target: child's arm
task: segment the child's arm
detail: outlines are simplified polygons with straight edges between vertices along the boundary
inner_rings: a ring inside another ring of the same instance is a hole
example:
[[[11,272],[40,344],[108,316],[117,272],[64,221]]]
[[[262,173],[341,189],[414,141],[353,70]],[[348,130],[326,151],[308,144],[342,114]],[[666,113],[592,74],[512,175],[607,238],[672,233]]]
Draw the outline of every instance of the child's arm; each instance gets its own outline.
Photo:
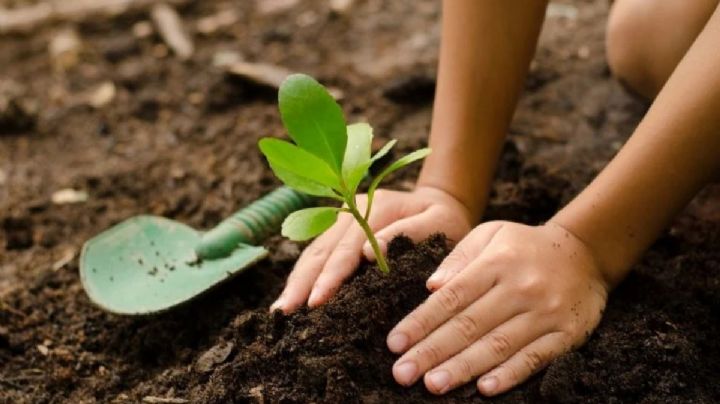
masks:
[[[615,158],[591,184],[569,205],[555,216],[553,221],[565,227],[591,246],[603,267],[607,281],[614,285],[625,276],[630,265],[638,258],[675,216],[705,184],[718,177],[720,169],[720,46],[720,12],[717,8],[706,26],[675,70],[631,138]]]
[[[453,0],[443,2],[443,21],[435,105],[433,111],[430,142],[433,152],[426,160],[418,181],[418,186],[434,186],[455,195],[478,217],[484,209],[488,191],[492,182],[495,166],[533,55],[544,15],[545,2]]]
[[[427,301],[397,325],[387,338],[391,350],[404,353],[392,369],[395,377],[401,384],[410,384],[422,377],[430,391],[441,394],[479,376],[478,387],[483,394],[494,395],[510,389],[572,347],[581,344],[599,322],[608,290],[625,276],[631,266],[674,216],[703,186],[717,176],[720,168],[720,49],[717,45],[720,37],[720,6],[676,69],[628,143],[598,177],[571,203],[544,226],[531,227],[501,222],[486,223],[473,230],[458,246],[428,282],[429,287],[437,290]]]
[[[402,233],[418,241],[435,232],[443,232],[452,240],[458,241],[478,222],[485,206],[487,193],[499,152],[536,43],[544,12],[544,1],[510,2],[465,0],[444,1],[442,41],[437,91],[429,146],[434,150],[425,163],[416,188],[413,192],[380,191],[376,194],[369,222],[382,248],[395,235]],[[304,250],[288,280],[285,289],[271,308],[291,312],[307,301],[310,306],[316,306],[328,300],[343,280],[353,272],[358,264],[366,237],[351,217],[341,217],[337,223]],[[372,259],[372,250],[366,245],[365,255]],[[364,195],[359,197],[358,204],[363,207]]]

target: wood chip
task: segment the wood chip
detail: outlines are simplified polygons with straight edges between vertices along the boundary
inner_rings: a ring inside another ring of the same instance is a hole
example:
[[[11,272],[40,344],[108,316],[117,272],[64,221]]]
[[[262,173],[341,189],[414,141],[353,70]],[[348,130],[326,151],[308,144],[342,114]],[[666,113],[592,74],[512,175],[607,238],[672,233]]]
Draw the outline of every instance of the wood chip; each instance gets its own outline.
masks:
[[[113,402],[122,402],[127,401],[130,399],[128,395],[124,393],[121,393],[117,395]]]
[[[98,17],[112,17],[129,11],[146,9],[156,4],[158,0],[48,0],[34,5],[12,9],[0,8],[0,33],[23,32],[28,32],[40,26],[56,21],[69,22],[67,21],[79,22]],[[188,3],[191,0],[166,0],[167,3],[177,5]]]
[[[220,30],[225,29],[237,23],[240,17],[235,9],[225,9],[211,15],[199,19],[196,23],[196,27],[197,31],[205,35],[210,35]]]
[[[264,395],[263,393],[264,387],[262,384],[254,387],[249,390],[249,395],[255,399],[257,403],[262,404],[264,404],[265,400],[264,399]]]
[[[268,64],[243,62],[242,61],[227,65],[225,68],[228,73],[245,79],[253,83],[278,89],[286,77],[293,72],[283,67]]]
[[[75,66],[79,62],[79,58],[82,46],[81,40],[79,35],[75,29],[71,27],[66,27],[55,33],[52,38],[48,46],[48,50],[53,64],[57,69],[66,70]]]
[[[51,199],[53,203],[58,205],[79,203],[87,201],[88,195],[86,191],[67,188],[56,191],[52,194]]]
[[[116,88],[113,82],[108,81],[99,85],[95,90],[91,92],[88,98],[88,103],[95,108],[101,108],[107,105],[115,98],[116,92]]]
[[[242,62],[243,58],[241,54],[235,51],[217,51],[213,56],[213,66],[220,68],[225,68],[233,64]]]
[[[143,403],[154,404],[182,404],[189,403],[189,400],[181,398],[168,398],[153,396],[147,396],[142,399]]]
[[[345,96],[344,91],[339,88],[335,87],[327,87],[327,90],[334,99],[338,101],[342,100]]]
[[[164,41],[180,59],[185,60],[189,59],[192,55],[194,51],[194,46],[190,37],[183,27],[183,23],[181,18],[175,9],[164,3],[153,6],[151,13],[151,17]]]
[[[0,33],[18,31],[25,31],[33,28],[52,18],[54,11],[52,4],[43,2],[32,6],[12,10],[0,9]]]
[[[150,37],[154,31],[153,27],[150,21],[142,21],[135,23],[132,27],[132,31],[134,36],[139,39],[142,39]]]
[[[66,249],[62,256],[58,260],[53,263],[52,267],[53,271],[57,271],[65,266],[73,260],[76,255],[76,249],[73,247]]]
[[[354,0],[330,0],[330,9],[335,13],[343,15],[348,13],[354,4]]]
[[[283,12],[288,10],[296,6],[299,2],[299,0],[256,0],[256,7],[257,11],[261,14],[273,14]]]

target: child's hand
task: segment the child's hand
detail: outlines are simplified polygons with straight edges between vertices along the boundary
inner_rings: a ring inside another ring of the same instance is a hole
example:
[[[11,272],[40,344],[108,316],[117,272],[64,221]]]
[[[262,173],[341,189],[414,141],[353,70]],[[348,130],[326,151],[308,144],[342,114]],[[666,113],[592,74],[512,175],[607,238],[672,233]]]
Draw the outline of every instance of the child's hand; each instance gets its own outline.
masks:
[[[410,385],[423,376],[426,387],[433,393],[442,394],[477,377],[479,391],[486,395],[496,395],[522,382],[563,353],[583,343],[599,322],[606,302],[608,287],[589,249],[579,240],[558,225],[551,224],[535,227],[506,222],[489,222],[476,227],[451,253],[427,282],[428,289],[437,290],[420,306],[397,325],[389,334],[387,342],[391,351],[404,354],[393,366],[393,375],[399,384]]]
[[[287,281],[285,289],[278,300],[271,306],[271,310],[280,309],[287,313],[295,310],[306,301],[312,307],[322,304],[328,300],[343,281],[356,269],[364,249],[368,258],[373,259],[372,249],[362,247],[366,242],[366,236],[350,215],[341,215],[336,224],[311,243],[302,253]],[[472,227],[470,214],[465,206],[452,196],[444,191],[431,187],[419,187],[411,192],[403,192],[384,190],[378,190],[375,194],[369,224],[375,233],[382,250],[386,249],[387,243],[396,235],[402,233],[418,242],[434,232],[443,232],[451,240],[458,241],[468,233]],[[366,195],[358,195],[358,206],[362,212],[366,205]]]

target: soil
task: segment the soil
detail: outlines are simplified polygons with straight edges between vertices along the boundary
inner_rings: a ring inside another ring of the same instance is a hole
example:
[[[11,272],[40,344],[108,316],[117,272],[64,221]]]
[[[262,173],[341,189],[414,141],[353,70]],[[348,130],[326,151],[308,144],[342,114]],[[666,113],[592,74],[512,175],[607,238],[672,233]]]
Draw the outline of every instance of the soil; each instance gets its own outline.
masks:
[[[256,142],[262,136],[283,134],[272,90],[226,75],[211,63],[218,53],[235,52],[245,60],[269,63],[312,74],[343,93],[342,104],[351,121],[370,121],[380,142],[397,137],[400,154],[424,145],[429,125],[437,51],[439,2],[357,0],[348,15],[330,11],[325,0],[261,2],[290,7],[267,13],[248,0],[189,1],[178,9],[195,41],[195,54],[185,63],[174,57],[157,34],[137,35],[150,17],[142,11],[72,23],[83,43],[76,65],[59,67],[48,54],[48,43],[70,24],[60,20],[26,33],[0,36],[0,257],[0,403],[162,402],[162,398],[195,403],[258,402],[272,403],[337,402],[720,402],[720,223],[720,187],[710,187],[698,197],[655,244],[621,286],[613,292],[602,323],[584,347],[562,357],[521,387],[492,401],[481,398],[471,384],[443,397],[433,397],[419,385],[407,390],[393,383],[389,372],[394,356],[385,349],[384,338],[393,324],[425,298],[424,280],[448,251],[441,235],[415,245],[401,237],[393,241],[389,255],[395,271],[386,277],[365,263],[328,305],[287,316],[267,312],[303,246],[275,237],[267,241],[270,257],[197,300],[162,315],[141,318],[112,316],[93,306],[83,292],[77,274],[77,255],[84,241],[121,220],[142,213],[158,214],[204,229],[278,185],[257,150]],[[645,105],[626,94],[611,78],[604,58],[603,39],[607,0],[581,0],[551,4],[541,41],[505,146],[486,217],[540,224],[571,199],[617,151],[644,113]],[[236,10],[236,22],[208,34],[196,29],[198,20],[226,9]],[[114,98],[105,106],[91,105],[88,98],[106,81],[115,84]],[[390,188],[409,189],[418,167],[391,177]],[[58,203],[53,194],[68,187],[88,194],[74,203]],[[34,2],[4,0],[1,6],[16,7]]]

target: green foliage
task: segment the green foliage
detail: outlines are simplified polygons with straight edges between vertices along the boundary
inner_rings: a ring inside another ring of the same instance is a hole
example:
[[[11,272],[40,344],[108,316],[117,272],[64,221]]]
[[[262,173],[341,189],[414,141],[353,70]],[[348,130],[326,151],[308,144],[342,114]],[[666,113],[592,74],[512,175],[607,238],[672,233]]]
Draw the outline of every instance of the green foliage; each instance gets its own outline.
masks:
[[[338,213],[341,209],[333,207],[315,207],[313,208],[308,208],[296,211],[289,215],[284,222],[282,228],[282,235],[296,241],[304,241],[315,237],[326,230],[335,223]]]
[[[340,175],[347,139],[346,124],[341,108],[325,88],[312,78],[305,75],[295,74],[288,77],[281,86],[279,96],[279,104],[282,120],[291,137],[297,145],[325,161]]]
[[[284,169],[288,171],[331,188],[338,188],[340,184],[338,176],[327,163],[313,154],[291,143],[282,140],[271,138],[260,139],[259,147],[272,166]]]
[[[301,192],[316,196],[333,198],[345,203],[344,208],[322,207],[303,209],[292,214],[283,222],[282,234],[293,240],[307,240],[320,234],[334,224],[340,211],[352,214],[366,234],[376,254],[379,268],[385,273],[389,270],[367,221],[370,213],[375,191],[383,179],[391,173],[413,162],[425,157],[431,152],[427,147],[408,154],[388,166],[369,184],[367,209],[362,216],[356,205],[355,198],[358,187],[366,176],[371,165],[387,154],[395,144],[395,139],[389,142],[375,154],[371,155],[373,130],[366,122],[346,125],[342,110],[325,88],[308,75],[293,74],[284,81],[279,91],[279,107],[283,123],[295,144],[274,138],[260,139],[259,146],[277,177],[288,186]]]
[[[347,189],[350,193],[354,193],[366,174],[371,164],[371,155],[372,129],[367,123],[356,123],[348,126],[348,141],[343,164],[343,176]]]
[[[425,157],[431,153],[431,149],[427,148],[423,148],[410,153],[407,155],[399,159],[386,168],[378,175],[373,179],[368,189],[368,202],[365,216],[366,220],[369,216],[374,195],[374,194],[381,181],[388,175],[397,170]]]

